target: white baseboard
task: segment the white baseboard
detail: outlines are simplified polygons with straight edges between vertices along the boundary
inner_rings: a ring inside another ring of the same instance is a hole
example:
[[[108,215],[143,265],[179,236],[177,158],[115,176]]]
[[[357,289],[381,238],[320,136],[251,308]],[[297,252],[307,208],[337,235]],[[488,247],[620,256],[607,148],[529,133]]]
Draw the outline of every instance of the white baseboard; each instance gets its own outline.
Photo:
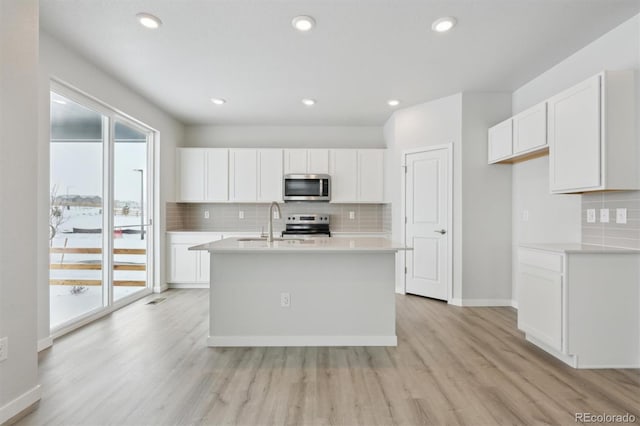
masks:
[[[559,351],[542,341],[530,335],[525,333],[525,340],[537,346],[555,357],[566,364],[574,368],[578,368],[577,365],[577,357],[572,355],[568,355],[563,353]]]
[[[37,385],[0,408],[0,425],[18,415],[41,399],[41,385]]]
[[[209,283],[169,283],[167,288],[176,289],[208,289],[209,287]]]
[[[514,302],[510,299],[466,299],[454,298],[449,301],[449,304],[457,306],[470,307],[512,307]]]
[[[50,336],[45,338],[38,340],[37,345],[37,351],[40,352],[46,349],[47,349],[53,345],[53,338]]]
[[[161,293],[169,289],[169,285],[165,283],[159,286],[154,286],[153,289],[153,293]]]
[[[393,335],[389,336],[317,336],[312,335],[308,336],[209,336],[207,340],[208,347],[241,347],[256,346],[260,347],[273,346],[283,347],[310,346],[397,346],[397,336]]]

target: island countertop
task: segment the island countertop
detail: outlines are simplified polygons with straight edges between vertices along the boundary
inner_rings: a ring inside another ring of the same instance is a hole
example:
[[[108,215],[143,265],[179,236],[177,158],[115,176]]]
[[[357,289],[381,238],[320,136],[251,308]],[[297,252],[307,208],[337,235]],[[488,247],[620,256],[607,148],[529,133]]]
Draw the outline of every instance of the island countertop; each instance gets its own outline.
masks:
[[[212,253],[266,252],[325,252],[329,253],[344,252],[352,253],[365,252],[396,252],[402,250],[413,250],[410,248],[386,238],[376,238],[317,238],[276,240],[270,243],[265,240],[259,240],[248,238],[230,238],[190,247],[189,250],[195,250],[208,251]]]

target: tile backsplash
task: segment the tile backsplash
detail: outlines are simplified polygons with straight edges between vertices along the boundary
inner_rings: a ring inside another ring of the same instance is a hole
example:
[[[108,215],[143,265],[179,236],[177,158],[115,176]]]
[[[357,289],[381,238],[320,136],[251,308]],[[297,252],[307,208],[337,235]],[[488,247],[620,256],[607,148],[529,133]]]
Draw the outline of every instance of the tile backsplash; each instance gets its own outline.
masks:
[[[187,203],[166,203],[167,231],[233,231],[260,232],[263,228],[266,232],[269,204],[245,203],[240,204],[232,203],[193,204]],[[332,232],[391,232],[391,205],[377,204],[341,204],[319,203],[280,203],[283,217],[288,214],[303,213],[330,214],[331,228]],[[282,218],[274,221],[274,230],[278,232],[283,231],[286,222]],[[354,212],[354,219],[350,219],[350,212]],[[204,218],[207,211],[210,218]]]
[[[582,239],[584,243],[636,249],[640,249],[640,191],[613,191],[582,195]],[[616,221],[616,210],[620,208],[626,208],[627,223],[623,224]],[[600,219],[601,209],[609,209],[609,223],[602,223]],[[596,223],[588,223],[587,214],[589,209],[595,209],[596,217]]]

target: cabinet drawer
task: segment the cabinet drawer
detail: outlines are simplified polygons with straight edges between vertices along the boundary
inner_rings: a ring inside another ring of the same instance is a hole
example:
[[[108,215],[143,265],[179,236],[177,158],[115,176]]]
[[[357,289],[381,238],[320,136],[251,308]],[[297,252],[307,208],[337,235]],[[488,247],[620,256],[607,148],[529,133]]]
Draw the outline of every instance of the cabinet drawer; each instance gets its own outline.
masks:
[[[519,251],[519,262],[522,264],[528,265],[556,272],[563,273],[563,254],[547,252],[537,250],[521,249]]]

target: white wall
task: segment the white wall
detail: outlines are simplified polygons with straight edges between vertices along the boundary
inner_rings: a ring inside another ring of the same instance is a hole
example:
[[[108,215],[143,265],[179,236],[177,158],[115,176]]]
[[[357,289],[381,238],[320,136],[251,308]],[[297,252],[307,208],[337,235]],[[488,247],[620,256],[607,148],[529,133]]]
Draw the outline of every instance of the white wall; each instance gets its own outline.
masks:
[[[43,207],[48,205],[49,189],[49,110],[47,77],[50,76],[71,86],[99,100],[113,108],[142,122],[160,132],[160,140],[156,142],[155,151],[157,168],[156,173],[157,181],[155,199],[156,208],[159,219],[155,232],[156,241],[160,242],[155,253],[156,260],[154,290],[158,291],[165,285],[165,202],[174,200],[175,180],[175,147],[182,143],[184,136],[184,126],[165,112],[82,57],[64,46],[48,34],[41,32],[40,40],[41,86],[40,128],[42,129],[39,142],[40,167],[38,179],[40,210],[45,211]],[[43,249],[38,262],[40,275],[39,288],[39,305],[43,311],[39,321],[39,335],[41,340],[49,335],[49,325],[48,312],[44,314],[44,305],[48,306],[48,254]],[[40,233],[37,240],[41,247],[48,247],[48,229],[46,235]],[[47,260],[42,260],[43,255]]]
[[[372,126],[226,126],[204,125],[190,125],[186,127],[184,146],[195,147],[273,147],[296,148],[314,147],[323,148],[381,148],[385,146],[382,127]]]
[[[514,165],[512,170],[513,176],[513,232],[514,262],[518,262],[515,256],[517,245],[524,242],[581,242],[581,195],[549,195],[548,156]],[[513,92],[513,114],[517,113],[577,83],[606,69],[613,70],[636,69],[636,81],[637,103],[640,107],[640,80],[637,75],[640,68],[640,14],[593,42]],[[525,222],[522,218],[523,210],[529,210],[529,220]],[[518,293],[514,287],[514,299]],[[640,123],[640,108],[638,119]]]
[[[0,423],[4,422],[40,399],[37,369],[37,315],[35,302],[37,297],[36,274],[33,262],[36,257],[37,232],[34,226],[36,222],[37,199],[36,195],[37,145],[38,131],[34,121],[37,116],[38,28],[38,0],[1,0],[0,6],[0,237],[0,337],[8,337],[9,358],[0,364]]]

